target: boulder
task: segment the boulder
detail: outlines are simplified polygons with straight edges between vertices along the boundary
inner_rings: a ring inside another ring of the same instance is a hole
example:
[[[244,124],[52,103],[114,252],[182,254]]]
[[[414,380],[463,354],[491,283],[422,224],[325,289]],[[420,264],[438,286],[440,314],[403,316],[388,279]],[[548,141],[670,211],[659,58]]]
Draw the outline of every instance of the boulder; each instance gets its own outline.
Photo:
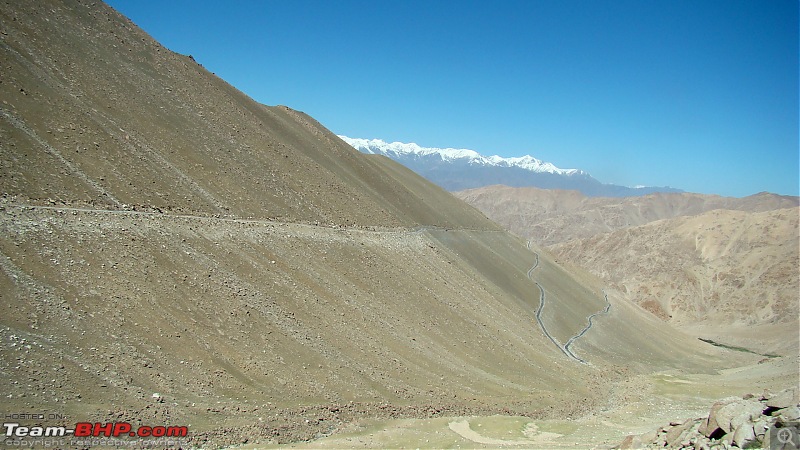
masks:
[[[721,409],[727,405],[740,400],[738,397],[729,397],[718,401],[713,404],[710,410],[709,416],[701,426],[699,431],[706,437],[710,437],[719,427],[717,419],[717,414]]]
[[[744,423],[737,427],[733,434],[732,440],[733,444],[740,448],[744,448],[750,442],[756,440],[756,436],[752,425],[748,423]]]
[[[673,427],[668,430],[665,437],[665,441],[668,447],[679,447],[681,443],[693,426],[697,424],[699,421],[694,419],[690,419],[685,421],[679,425]]]
[[[621,450],[634,449],[639,449],[644,448],[646,444],[649,444],[649,442],[642,440],[640,435],[628,435],[622,441],[617,448]]]
[[[728,433],[719,439],[720,443],[723,447],[727,446],[728,448],[732,445],[733,437],[733,433]]]
[[[766,400],[766,406],[781,409],[796,406],[798,402],[795,390],[791,389],[787,389],[771,396],[771,397]]]
[[[640,435],[642,442],[646,443],[650,443],[655,441],[658,435],[657,431],[653,430],[648,432],[647,432]]]
[[[796,406],[792,406],[790,407],[784,408],[776,411],[772,413],[773,416],[777,416],[779,422],[784,423],[800,420],[800,407]]]
[[[800,406],[796,398],[797,391],[791,389],[774,394],[767,391],[762,395],[747,394],[742,397],[730,397],[717,401],[712,405],[708,417],[681,421],[672,421],[667,425],[649,433],[627,436],[618,448],[622,449],[639,448],[680,448],[700,450],[712,450],[751,447],[755,445],[761,445],[768,449],[770,444],[770,428],[776,425],[780,427],[800,420]]]
[[[765,416],[761,416],[755,423],[753,427],[755,433],[757,437],[762,439],[763,442],[763,437],[767,434],[770,424],[769,419]]]
[[[626,449],[639,449],[644,448],[652,444],[657,441],[657,434],[654,430],[640,435],[630,435],[626,436],[620,444],[616,448],[621,450]]]
[[[701,419],[701,423],[698,429],[698,432],[702,435],[706,437],[707,437],[712,433],[707,433],[707,427],[708,429],[709,421],[707,417],[703,419]]]
[[[746,400],[742,399],[735,402],[729,403],[718,410],[715,417],[718,427],[722,429],[725,433],[730,433],[734,431],[741,425],[746,423],[750,424],[760,417],[764,408],[761,402],[753,400]]]

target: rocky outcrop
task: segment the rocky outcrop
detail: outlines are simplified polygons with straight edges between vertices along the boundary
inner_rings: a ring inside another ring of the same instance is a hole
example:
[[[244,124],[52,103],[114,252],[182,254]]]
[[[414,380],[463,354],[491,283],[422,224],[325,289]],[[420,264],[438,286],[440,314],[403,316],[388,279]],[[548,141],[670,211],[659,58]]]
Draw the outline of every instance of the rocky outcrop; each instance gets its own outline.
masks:
[[[628,436],[615,448],[622,449],[649,448],[714,449],[745,448],[770,448],[770,440],[778,436],[778,430],[789,427],[790,431],[780,435],[780,439],[792,439],[795,444],[798,439],[798,420],[800,420],[800,404],[797,390],[789,389],[774,394],[766,390],[762,395],[747,394],[742,397],[728,397],[715,402],[711,407],[707,417],[676,421],[660,428],[655,432]]]

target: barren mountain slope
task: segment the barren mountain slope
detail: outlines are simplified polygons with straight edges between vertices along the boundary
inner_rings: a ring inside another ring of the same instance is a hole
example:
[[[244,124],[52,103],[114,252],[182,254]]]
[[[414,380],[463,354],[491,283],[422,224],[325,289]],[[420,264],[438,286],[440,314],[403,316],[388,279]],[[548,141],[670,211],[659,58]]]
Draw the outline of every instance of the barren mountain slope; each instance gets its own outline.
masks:
[[[752,346],[763,340],[770,351],[797,352],[797,328],[800,286],[798,279],[799,255],[798,207],[755,213],[739,211],[717,210],[695,216],[664,220],[548,247],[557,257],[586,268],[627,294],[644,307],[657,315],[689,330],[706,333],[705,337],[731,335],[735,341]]]
[[[472,208],[387,158],[360,155],[302,112],[257,104],[186,57],[169,52],[103,3],[47,0],[0,3],[0,292],[5,312],[0,318],[0,386],[6,411],[65,414],[65,425],[81,421],[128,421],[135,425],[190,425],[190,443],[207,447],[257,441],[287,442],[330,432],[357,417],[420,417],[473,414],[523,414],[535,417],[573,417],[611,404],[615,384],[639,373],[674,367],[698,373],[754,359],[702,343],[652,318],[608,288],[609,309],[596,277],[562,269],[547,253],[506,232]]]
[[[725,209],[755,212],[798,206],[800,201],[797,197],[782,196],[768,193],[762,193],[743,198],[733,198],[691,193],[670,194],[660,193],[640,197],[608,198],[587,197],[576,191],[550,190],[531,188],[513,188],[500,185],[462,191],[453,194],[482,211],[490,218],[516,234],[531,239],[541,245],[550,245],[632,226],[642,225],[656,220],[695,215],[715,209]]]
[[[291,440],[328,432],[353,418],[510,413],[546,417],[575,416],[605,403],[611,385],[634,373],[678,367],[701,373],[722,362],[717,349],[679,334],[662,322],[650,320],[611,293],[612,309],[571,350],[591,366],[567,357],[544,336],[535,319],[540,294],[525,272],[537,259],[521,242],[501,232],[430,230],[364,231],[275,222],[116,211],[96,211],[24,206],[6,203],[0,224],[0,289],[9,312],[2,318],[3,349],[0,369],[7,408],[53,412],[88,420],[189,423],[194,443],[234,444],[244,439]],[[598,288],[588,288],[541,253],[539,281],[549,296],[543,320],[562,345],[586,326],[587,316],[605,307]]]
[[[42,2],[30,3],[12,2],[2,4],[2,72],[0,118],[0,137],[4,176],[0,181],[1,190],[40,204],[49,202],[92,205],[111,208],[134,207],[139,209],[225,215],[360,226],[396,226],[424,222],[445,227],[451,222],[478,227],[494,227],[469,208],[453,203],[444,191],[426,184],[422,191],[412,192],[394,181],[398,169],[388,167],[385,158],[365,158],[306,115],[284,107],[264,107],[205,70],[190,57],[169,52],[115,11],[94,2]]]

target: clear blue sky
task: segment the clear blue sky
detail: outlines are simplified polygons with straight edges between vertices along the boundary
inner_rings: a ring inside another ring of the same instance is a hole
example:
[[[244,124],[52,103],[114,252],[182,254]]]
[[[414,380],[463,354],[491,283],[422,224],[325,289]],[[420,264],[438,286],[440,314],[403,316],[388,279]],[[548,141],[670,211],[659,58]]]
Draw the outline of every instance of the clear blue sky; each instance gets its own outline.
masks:
[[[271,105],[282,104],[307,112],[338,135],[418,143],[422,146],[468,148],[487,154],[514,156],[529,154],[563,168],[582,168],[603,182],[627,185],[667,185],[695,192],[742,196],[764,191],[798,196],[798,123],[798,41],[798,0],[621,0],[427,1],[180,0],[112,0],[108,2],[173,51],[192,55],[205,67],[260,102]]]

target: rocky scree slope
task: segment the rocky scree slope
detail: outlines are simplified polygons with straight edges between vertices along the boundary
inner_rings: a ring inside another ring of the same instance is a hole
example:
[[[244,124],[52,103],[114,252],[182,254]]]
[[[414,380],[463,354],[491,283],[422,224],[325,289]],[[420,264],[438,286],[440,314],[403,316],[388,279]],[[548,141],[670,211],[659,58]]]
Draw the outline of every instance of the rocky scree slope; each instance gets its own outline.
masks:
[[[749,393],[740,398],[730,397],[715,402],[706,417],[673,422],[654,431],[640,435],[630,435],[616,448],[623,449],[658,448],[693,449],[766,448],[794,448],[800,438],[797,434],[800,417],[800,403],[795,389],[788,389],[777,393],[766,391],[761,394]]]

